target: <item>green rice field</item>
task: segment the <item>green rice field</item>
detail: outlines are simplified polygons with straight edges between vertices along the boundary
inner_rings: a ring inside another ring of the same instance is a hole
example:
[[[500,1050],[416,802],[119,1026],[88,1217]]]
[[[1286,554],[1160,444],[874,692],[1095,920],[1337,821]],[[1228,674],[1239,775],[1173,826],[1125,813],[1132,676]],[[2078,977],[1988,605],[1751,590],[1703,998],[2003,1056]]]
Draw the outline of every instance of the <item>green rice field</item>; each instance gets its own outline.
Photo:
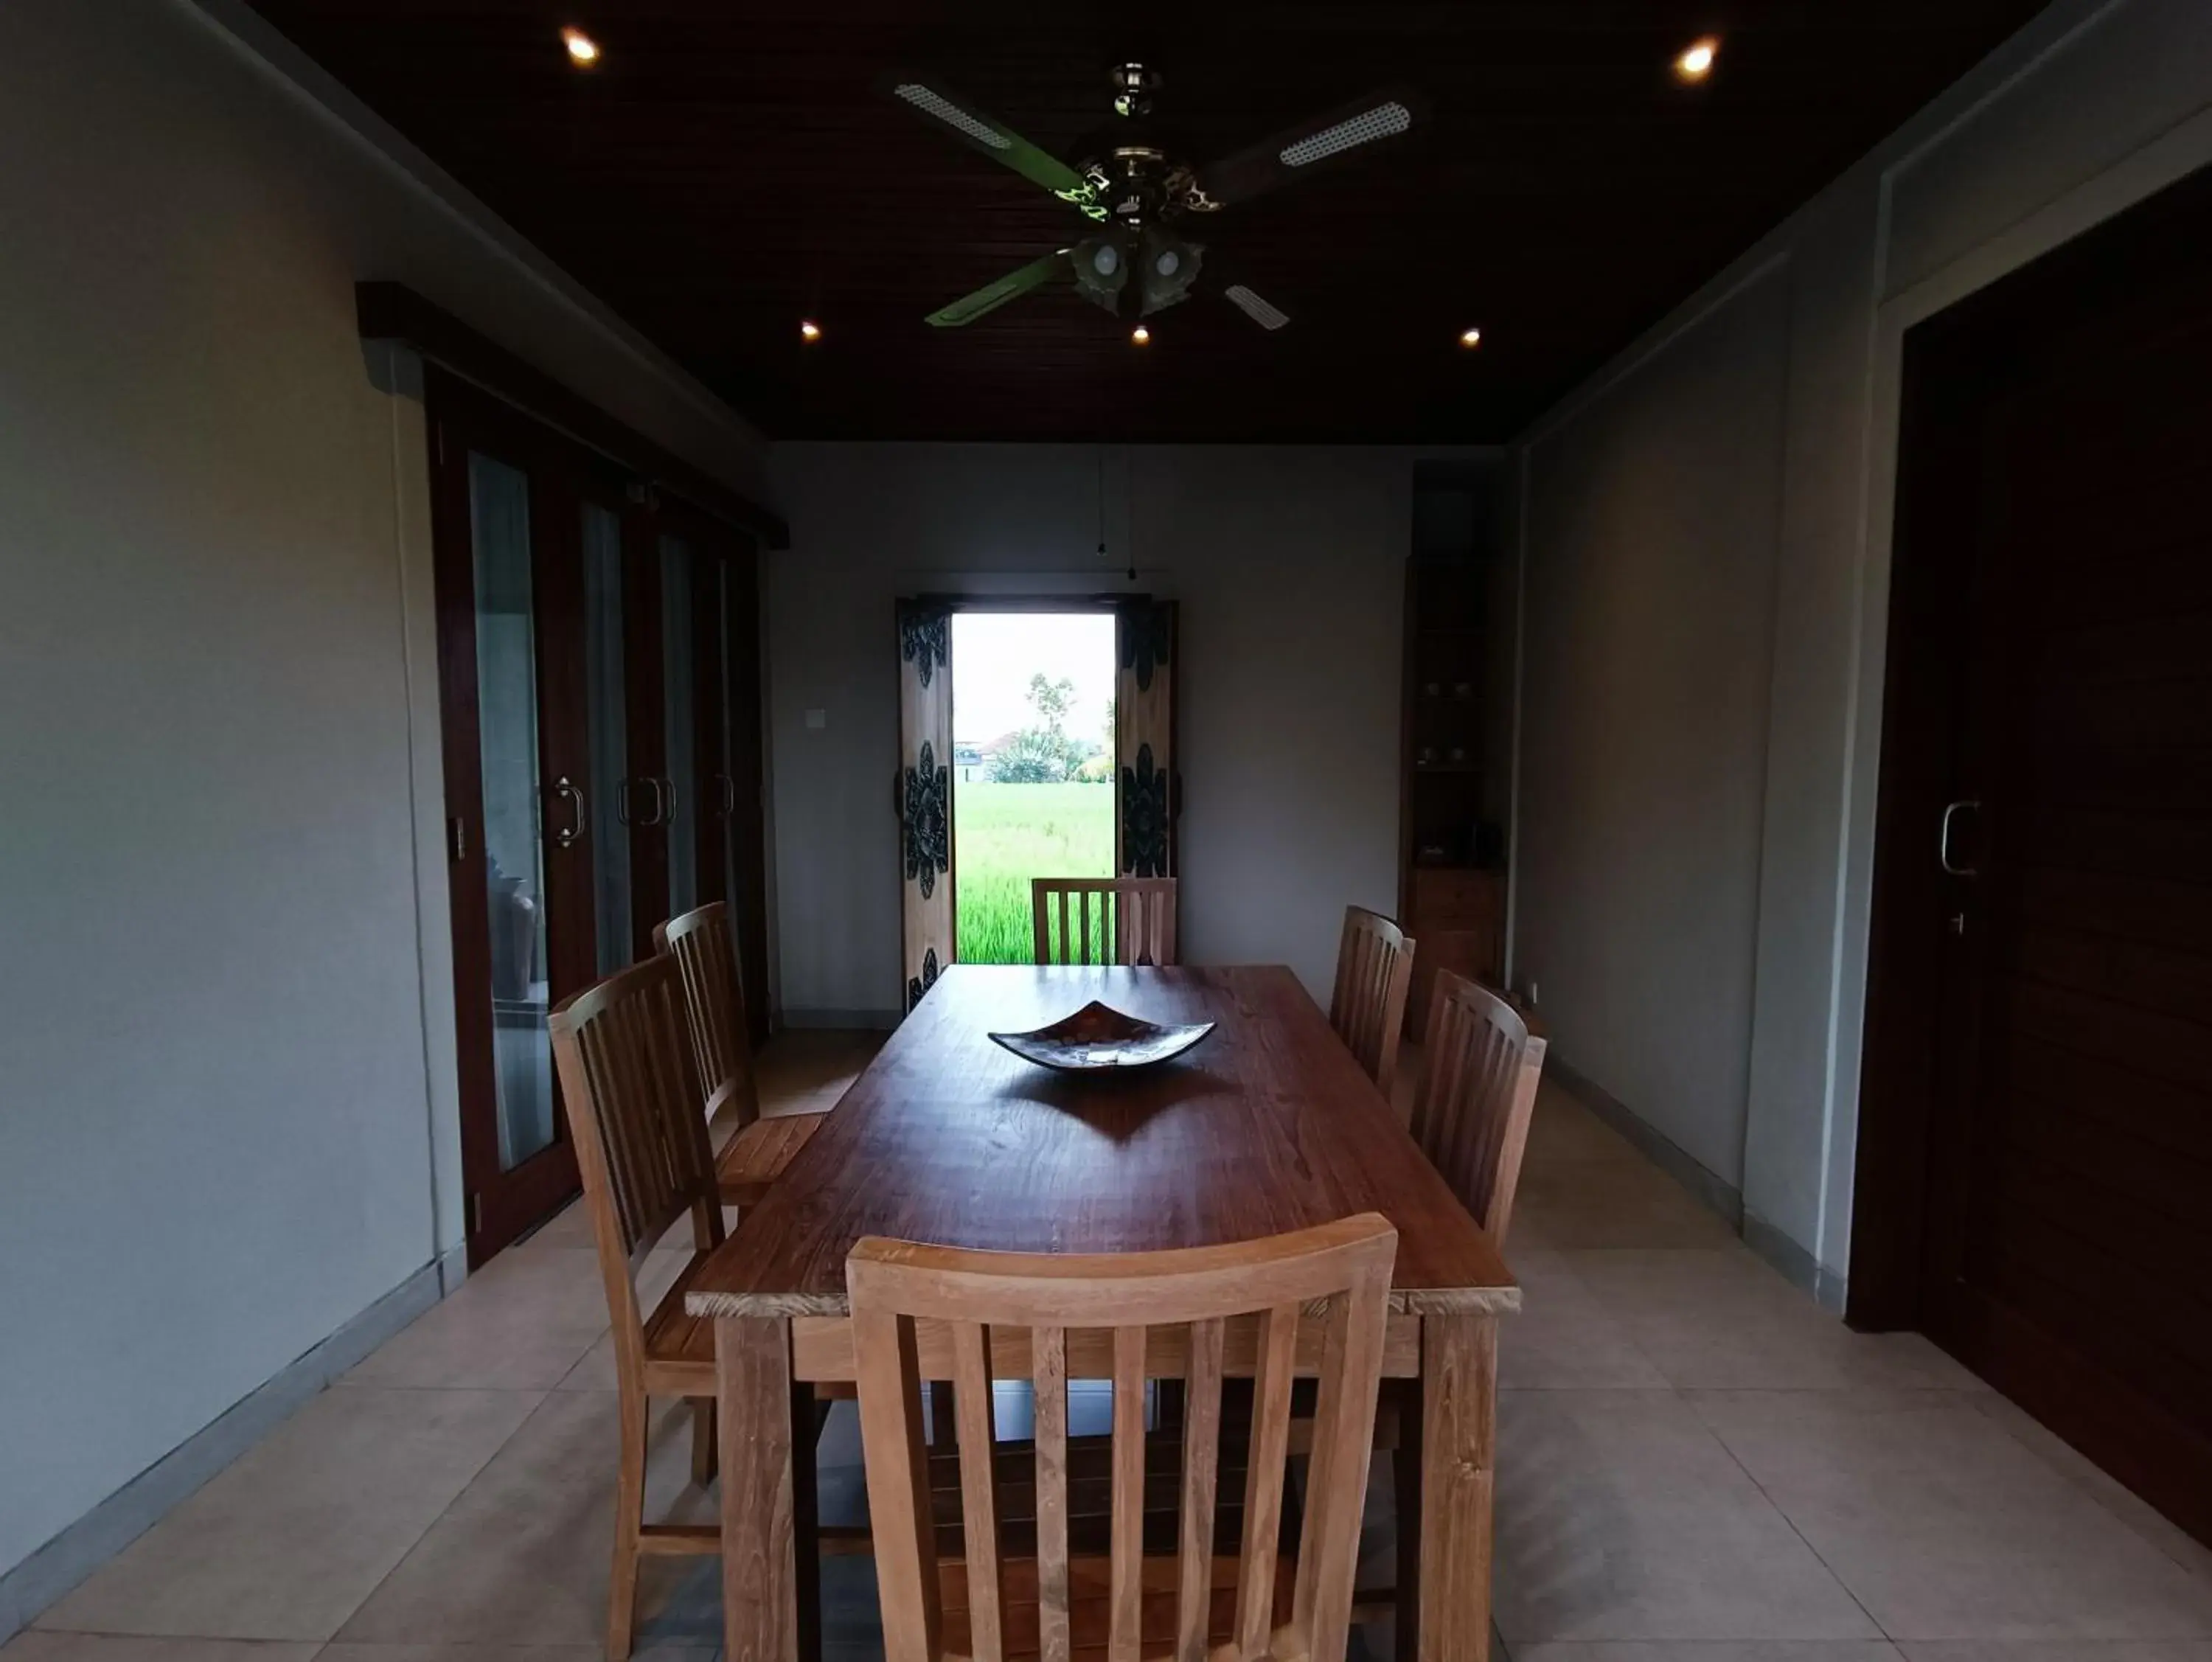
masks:
[[[962,782],[953,788],[958,959],[969,963],[1026,964],[1034,960],[1030,884],[1036,876],[1108,876],[1114,868],[1114,788],[1108,783],[1003,784]]]

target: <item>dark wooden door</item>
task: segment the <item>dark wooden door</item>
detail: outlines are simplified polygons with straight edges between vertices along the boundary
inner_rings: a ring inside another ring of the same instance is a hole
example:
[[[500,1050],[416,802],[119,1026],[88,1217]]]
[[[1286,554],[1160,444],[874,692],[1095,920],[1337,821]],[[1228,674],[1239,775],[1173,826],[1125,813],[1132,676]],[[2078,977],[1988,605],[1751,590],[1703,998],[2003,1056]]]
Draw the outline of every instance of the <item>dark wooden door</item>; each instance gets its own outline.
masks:
[[[1917,1324],[2181,1523],[2212,1540],[2212,191],[2193,180],[1924,326],[1909,338],[1862,1152],[1852,1314],[1868,1325]]]
[[[649,953],[653,926],[667,917],[716,900],[731,903],[748,1017],[757,1044],[768,1038],[763,659],[757,554],[750,539],[681,502],[657,502],[635,507],[626,525],[628,749],[633,780],[626,794],[635,953]]]
[[[561,483],[562,460],[542,433],[441,375],[431,380],[436,597],[467,1245],[471,1264],[480,1263],[576,1191],[578,1172],[551,1068],[547,1021],[551,1005],[596,977],[586,787],[591,764],[586,738],[580,553],[575,496]]]

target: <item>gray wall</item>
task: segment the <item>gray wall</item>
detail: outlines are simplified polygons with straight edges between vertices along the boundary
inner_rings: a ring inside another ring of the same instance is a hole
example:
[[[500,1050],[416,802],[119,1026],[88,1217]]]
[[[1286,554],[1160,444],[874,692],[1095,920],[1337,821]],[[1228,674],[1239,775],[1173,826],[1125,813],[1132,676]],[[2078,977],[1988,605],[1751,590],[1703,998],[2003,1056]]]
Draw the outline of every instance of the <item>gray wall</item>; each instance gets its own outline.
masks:
[[[1170,447],[1109,450],[1104,469],[1109,561],[1099,561],[1100,453],[1088,446],[780,444],[771,460],[777,493],[793,523],[793,548],[771,563],[769,621],[782,1001],[795,1020],[896,1011],[900,982],[896,829],[888,789],[897,752],[893,600],[902,593],[1122,589],[1131,536],[1144,589],[1181,601],[1182,953],[1191,962],[1285,961],[1325,995],[1346,904],[1395,908],[1403,563],[1410,549],[1413,460],[1418,453],[1397,448]],[[824,728],[805,728],[808,709],[826,712]]]
[[[1527,533],[1532,550],[1526,597],[1516,965],[1535,985],[1559,1050],[1731,1185],[1740,1186],[1752,1018],[1787,308],[1784,285],[1768,281],[1684,337],[1576,425],[1572,441],[1540,444],[1529,457]]]
[[[2212,9],[2199,0],[2062,0],[1534,426],[1518,445],[1526,599],[1514,972],[1538,983],[1561,1056],[1740,1191],[1748,1216],[1832,1278],[1846,1269],[1901,336],[1905,327],[2212,157]]]
[[[192,9],[167,0],[17,0],[0,58],[0,1574],[455,1244],[459,1216],[421,406],[373,389],[353,322],[356,277],[406,280],[732,481],[756,472],[753,438],[397,146],[381,152]]]

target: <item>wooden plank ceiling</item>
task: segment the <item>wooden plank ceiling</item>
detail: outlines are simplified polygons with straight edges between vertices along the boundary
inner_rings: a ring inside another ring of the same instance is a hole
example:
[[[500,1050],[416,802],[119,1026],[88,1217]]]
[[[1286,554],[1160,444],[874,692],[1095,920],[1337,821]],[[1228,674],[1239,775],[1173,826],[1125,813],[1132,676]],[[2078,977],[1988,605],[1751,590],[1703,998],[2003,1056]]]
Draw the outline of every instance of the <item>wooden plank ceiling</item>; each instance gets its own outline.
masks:
[[[1502,441],[1979,59],[2038,9],[2041,0],[1372,0],[934,7],[725,0],[254,0],[270,21],[572,273],[775,437]],[[1153,344],[1134,348],[1127,326],[1063,288],[1028,296],[963,329],[930,329],[923,314],[1083,233],[1075,213],[884,95],[878,82],[893,66],[927,65],[1032,142],[1064,157],[1109,119],[1107,68],[1135,55],[1165,76],[1156,116],[1196,161],[1225,154],[1386,82],[1418,88],[1433,113],[1412,137],[1186,228],[1212,251],[1200,293],[1152,320]],[[1295,320],[1269,335],[1221,300],[1212,278],[1228,265]],[[1669,72],[1674,55],[1707,33],[1723,43],[1709,80],[1686,87]],[[586,28],[605,54],[588,73],[570,66],[561,27]],[[811,315],[826,332],[807,347],[797,326]]]

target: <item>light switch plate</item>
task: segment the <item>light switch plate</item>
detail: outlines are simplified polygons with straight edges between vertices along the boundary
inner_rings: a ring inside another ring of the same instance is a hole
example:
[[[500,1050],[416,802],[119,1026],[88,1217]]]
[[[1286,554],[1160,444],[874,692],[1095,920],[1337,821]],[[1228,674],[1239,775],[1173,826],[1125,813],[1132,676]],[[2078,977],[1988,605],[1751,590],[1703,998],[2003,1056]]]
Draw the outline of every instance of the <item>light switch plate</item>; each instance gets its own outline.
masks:
[[[827,712],[825,709],[807,709],[805,713],[805,724],[809,730],[821,730],[827,728]]]

